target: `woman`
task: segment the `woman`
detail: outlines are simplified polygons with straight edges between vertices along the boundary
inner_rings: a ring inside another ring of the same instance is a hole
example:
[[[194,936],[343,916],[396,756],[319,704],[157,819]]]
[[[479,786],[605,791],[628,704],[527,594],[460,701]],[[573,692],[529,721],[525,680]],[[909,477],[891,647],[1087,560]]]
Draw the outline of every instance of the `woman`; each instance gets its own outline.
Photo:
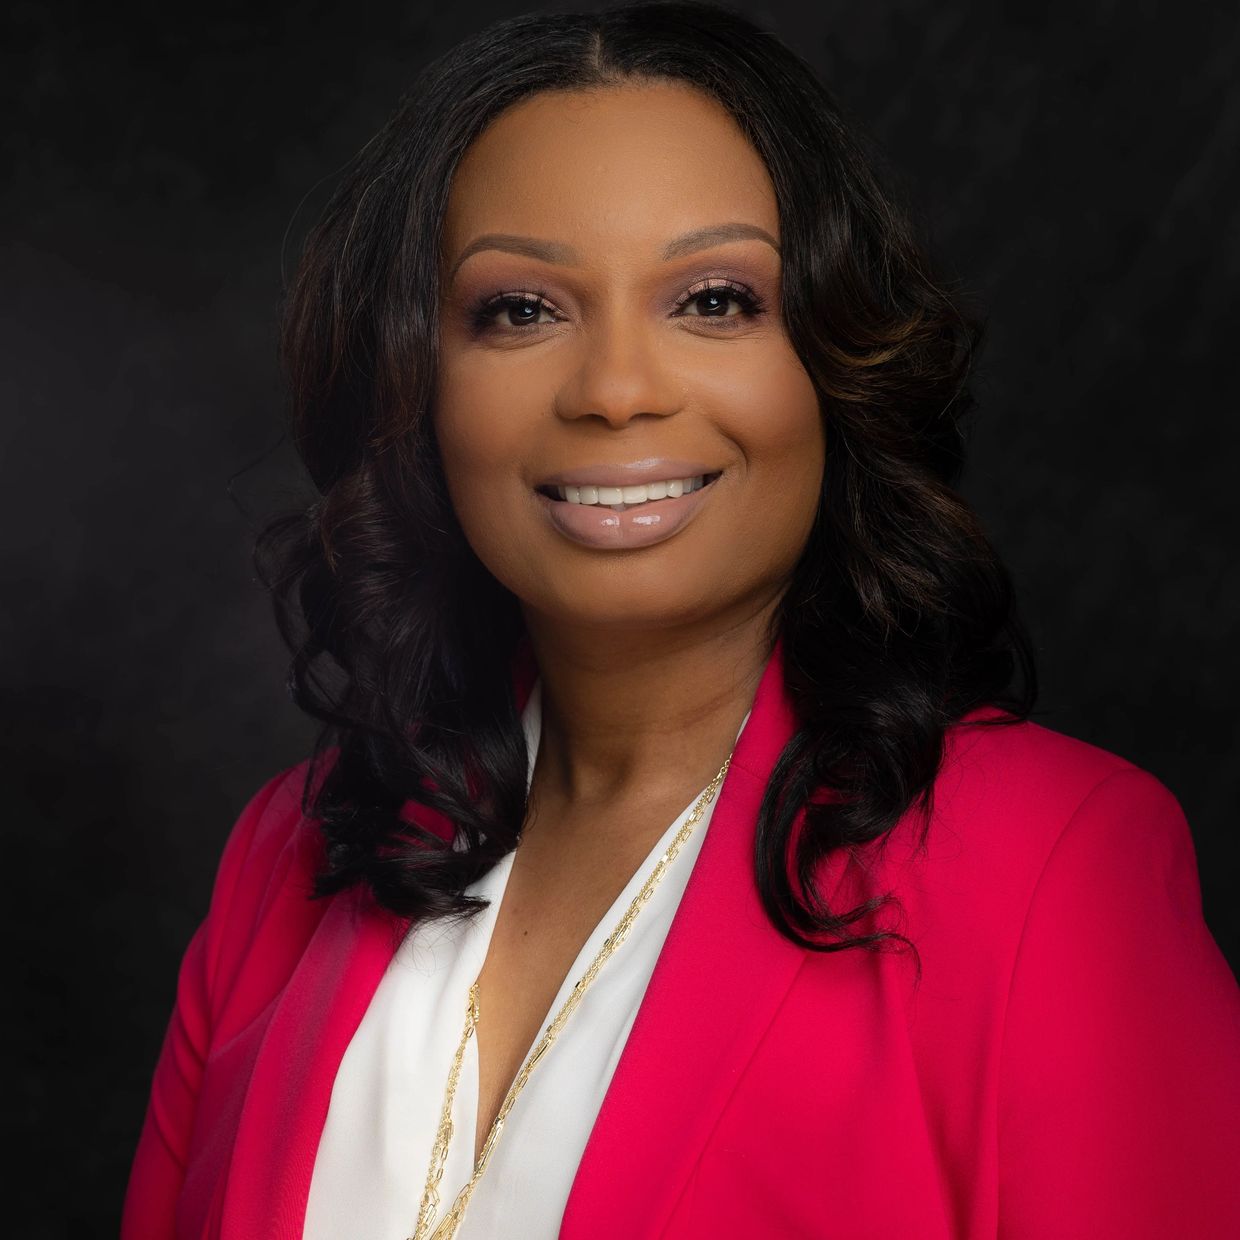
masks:
[[[355,163],[310,238],[287,304],[284,342],[297,441],[322,501],[268,531],[296,701],[326,724],[314,757],[271,778],[243,811],[225,849],[207,917],[188,948],[125,1204],[125,1237],[864,1237],[1219,1237],[1237,1234],[1240,994],[1202,918],[1193,840],[1175,799],[1154,777],[1116,756],[1031,723],[1033,666],[1002,567],[956,491],[979,325],[937,281],[852,131],[809,69],[771,36],[722,8],[675,4],[504,21],[435,63]]]

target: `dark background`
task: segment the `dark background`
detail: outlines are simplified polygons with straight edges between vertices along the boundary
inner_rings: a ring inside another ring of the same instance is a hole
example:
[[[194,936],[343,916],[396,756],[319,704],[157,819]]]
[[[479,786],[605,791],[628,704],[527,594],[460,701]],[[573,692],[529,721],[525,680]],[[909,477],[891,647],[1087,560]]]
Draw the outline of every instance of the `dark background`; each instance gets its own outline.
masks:
[[[250,534],[262,517],[305,492],[282,429],[274,327],[283,274],[341,165],[376,130],[419,65],[516,5],[335,4],[74,6],[11,4],[3,46],[2,358],[3,749],[6,881],[18,1000],[15,1090],[5,1110],[29,1158],[5,1204],[24,1237],[112,1234],[183,949],[205,910],[219,849],[241,806],[266,778],[305,755],[313,732],[284,696],[285,655],[249,561]],[[1233,707],[1238,589],[1228,525],[1236,494],[1236,312],[1240,27],[1226,5],[1077,4],[1057,15],[1041,6],[824,0],[811,11],[776,3],[743,8],[807,57],[903,172],[937,252],[982,299],[992,322],[978,390],[984,406],[965,487],[1013,571],[1042,657],[1042,722],[1120,753],[1157,774],[1180,797],[1196,835],[1206,920],[1235,969],[1240,931],[1229,877],[1240,767]]]

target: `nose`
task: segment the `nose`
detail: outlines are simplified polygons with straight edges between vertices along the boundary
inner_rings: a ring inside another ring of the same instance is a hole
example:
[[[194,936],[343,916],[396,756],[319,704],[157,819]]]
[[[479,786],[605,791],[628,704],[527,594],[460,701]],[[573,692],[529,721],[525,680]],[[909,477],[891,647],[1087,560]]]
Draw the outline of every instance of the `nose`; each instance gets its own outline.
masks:
[[[612,317],[581,337],[582,358],[557,395],[557,412],[566,419],[599,418],[618,430],[639,416],[666,417],[680,407],[681,395],[670,360],[671,350],[661,349],[653,331],[631,318],[621,322]]]

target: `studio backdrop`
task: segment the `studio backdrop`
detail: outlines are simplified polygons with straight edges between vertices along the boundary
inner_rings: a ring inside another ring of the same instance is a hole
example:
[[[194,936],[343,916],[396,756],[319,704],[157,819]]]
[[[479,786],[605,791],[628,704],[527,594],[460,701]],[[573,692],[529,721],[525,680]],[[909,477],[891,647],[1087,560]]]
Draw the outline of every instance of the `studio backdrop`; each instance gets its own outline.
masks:
[[[3,39],[2,434],[5,839],[16,1005],[13,1097],[5,1110],[18,1154],[6,1218],[24,1238],[113,1233],[183,950],[205,909],[222,843],[243,804],[270,775],[307,755],[315,728],[285,696],[286,656],[248,554],[261,522],[309,493],[285,436],[275,341],[280,295],[303,238],[348,159],[379,126],[422,64],[516,5],[206,5],[27,3],[9,6]],[[884,152],[934,254],[985,309],[989,333],[972,381],[980,404],[963,489],[1011,570],[1041,661],[1039,722],[1121,754],[1162,779],[1184,806],[1197,846],[1206,922],[1235,969],[1240,949],[1232,860],[1240,777],[1235,705],[1240,596],[1235,569],[1237,202],[1240,198],[1240,26],[1228,5],[1085,4],[1063,9],[937,0],[738,5],[804,55]]]

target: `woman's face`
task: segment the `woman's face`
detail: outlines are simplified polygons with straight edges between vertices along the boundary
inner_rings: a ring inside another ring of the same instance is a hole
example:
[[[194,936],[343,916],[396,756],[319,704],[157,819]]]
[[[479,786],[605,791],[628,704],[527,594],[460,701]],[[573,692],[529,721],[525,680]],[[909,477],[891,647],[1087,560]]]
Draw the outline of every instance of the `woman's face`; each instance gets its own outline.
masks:
[[[786,335],[780,314],[779,219],[773,187],[761,158],[717,102],[685,86],[661,84],[534,96],[503,113],[466,151],[452,182],[442,250],[440,362],[434,423],[451,498],[463,531],[481,562],[530,609],[556,623],[653,629],[761,609],[782,593],[814,521],[824,466],[824,435],[816,394]],[[667,482],[701,473],[720,476],[699,492],[676,499],[677,486],[617,513],[610,502],[640,496],[591,492],[589,484]],[[536,489],[553,479],[582,485],[575,498],[603,501],[591,507],[550,498]],[[723,226],[741,226],[731,238],[689,235]]]

